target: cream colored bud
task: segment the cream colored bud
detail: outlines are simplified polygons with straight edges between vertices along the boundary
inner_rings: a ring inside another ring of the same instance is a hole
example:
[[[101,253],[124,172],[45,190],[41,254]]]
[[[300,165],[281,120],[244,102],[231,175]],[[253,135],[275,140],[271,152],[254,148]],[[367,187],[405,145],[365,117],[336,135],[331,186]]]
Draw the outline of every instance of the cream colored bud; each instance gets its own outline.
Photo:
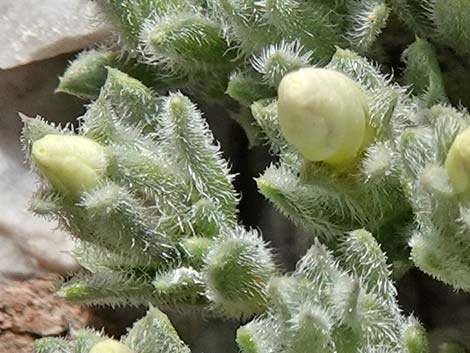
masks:
[[[48,180],[51,184],[65,194],[72,196],[78,196],[84,191],[88,190],[96,185],[105,172],[106,166],[106,161],[104,149],[101,145],[90,139],[85,137],[72,135],[47,135],[42,138],[34,142],[32,148],[32,159],[39,170]]]
[[[287,141],[296,148],[309,161],[322,161],[332,164],[347,164],[353,161],[370,136],[367,125],[369,114],[366,99],[359,85],[354,81],[342,73],[333,70],[314,68],[303,68],[288,74],[282,79],[278,89],[278,113],[281,130]]]
[[[446,158],[445,165],[450,181],[454,188],[455,192],[460,193],[467,191],[470,187],[470,128],[468,128],[456,136],[449,150]]]
[[[133,353],[132,350],[125,345],[124,344],[112,339],[107,339],[107,340],[99,342],[93,346],[89,353]]]

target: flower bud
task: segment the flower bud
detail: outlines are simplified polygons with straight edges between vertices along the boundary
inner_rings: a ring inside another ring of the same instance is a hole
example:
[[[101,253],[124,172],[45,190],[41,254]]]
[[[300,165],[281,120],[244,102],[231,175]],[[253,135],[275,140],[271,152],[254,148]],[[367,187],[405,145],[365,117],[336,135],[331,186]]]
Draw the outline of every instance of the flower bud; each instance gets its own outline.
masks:
[[[451,183],[453,185],[455,192],[462,193],[470,188],[470,128],[468,128],[456,136],[448,152],[445,163],[445,167]]]
[[[191,265],[195,268],[200,268],[202,265],[205,257],[209,251],[211,245],[213,245],[213,241],[211,239],[202,237],[190,237],[182,239],[181,244],[187,254],[188,259]]]
[[[98,343],[93,346],[89,353],[133,353],[132,350],[125,345],[124,344],[112,339],[108,339]]]
[[[266,309],[267,299],[266,294],[268,282],[275,270],[272,254],[256,231],[245,231],[241,227],[237,227],[218,239],[205,258],[205,265],[203,269],[206,283],[206,296],[220,310],[228,316],[236,318],[247,317],[255,313],[261,313]]]
[[[424,353],[428,352],[428,342],[426,332],[419,322],[412,318],[405,329],[404,334],[404,342],[407,348],[409,353]]]
[[[32,159],[39,170],[50,183],[56,188],[67,195],[75,197],[95,186],[103,175],[106,168],[106,161],[104,149],[101,145],[90,139],[85,137],[72,135],[47,135],[42,138],[34,142],[32,148]]]
[[[256,339],[256,332],[253,332],[252,327],[247,325],[240,327],[237,331],[237,338],[236,338],[238,346],[239,346],[242,353],[257,353],[261,350],[258,347]]]
[[[302,68],[283,77],[278,89],[278,113],[281,130],[287,141],[295,147],[309,161],[323,161],[330,164],[347,164],[353,160],[367,141],[369,131],[367,131],[368,110],[366,99],[359,85],[344,74],[333,70],[313,68]]]

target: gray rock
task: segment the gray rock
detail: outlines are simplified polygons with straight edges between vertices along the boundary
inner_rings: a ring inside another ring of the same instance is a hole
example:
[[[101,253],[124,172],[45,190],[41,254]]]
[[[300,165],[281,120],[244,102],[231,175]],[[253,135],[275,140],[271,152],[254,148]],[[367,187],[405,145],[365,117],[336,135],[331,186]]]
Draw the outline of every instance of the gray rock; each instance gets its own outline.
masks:
[[[7,69],[34,61],[53,57],[60,54],[76,51],[104,39],[109,35],[109,31],[103,24],[90,21],[91,16],[96,13],[96,9],[90,0],[19,0],[15,1],[7,0],[0,0],[0,48],[0,69]]]
[[[64,70],[69,57],[63,56],[0,72],[0,238],[0,277],[19,277],[24,278],[45,271],[52,271],[64,273],[77,269],[77,265],[68,252],[74,246],[67,234],[54,229],[58,225],[35,216],[27,210],[30,197],[35,188],[35,176],[29,172],[29,167],[23,162],[24,158],[20,143],[21,122],[18,116],[18,110],[32,116],[39,114],[52,121],[69,121],[83,113],[83,103],[66,95],[53,93],[58,83],[58,77]]]
[[[19,111],[34,116],[38,114],[55,121],[67,121],[79,115],[83,111],[82,103],[63,95],[53,95],[59,76],[65,69],[67,57],[43,61],[38,61],[78,50],[109,37],[109,30],[103,25],[89,20],[97,11],[90,0],[22,0],[16,1],[0,0],[0,70],[0,100],[0,273],[0,277],[26,277],[39,272],[49,270],[64,273],[77,269],[77,265],[69,253],[73,245],[69,237],[61,231],[55,230],[56,224],[33,216],[27,209],[30,196],[35,187],[34,177],[23,162],[23,156],[19,141],[19,134],[21,126],[17,113]],[[34,65],[25,65],[33,61],[37,61]],[[10,68],[25,64],[15,70]]]
[[[53,229],[53,225],[45,220],[33,216],[27,211],[28,201],[34,186],[34,179],[17,159],[11,157],[6,149],[0,149],[0,193],[2,200],[0,204],[0,252],[0,270],[4,276],[15,277],[27,277],[41,270],[52,270],[60,272],[66,272],[75,269],[74,262],[67,253],[73,245],[66,235],[59,231]]]

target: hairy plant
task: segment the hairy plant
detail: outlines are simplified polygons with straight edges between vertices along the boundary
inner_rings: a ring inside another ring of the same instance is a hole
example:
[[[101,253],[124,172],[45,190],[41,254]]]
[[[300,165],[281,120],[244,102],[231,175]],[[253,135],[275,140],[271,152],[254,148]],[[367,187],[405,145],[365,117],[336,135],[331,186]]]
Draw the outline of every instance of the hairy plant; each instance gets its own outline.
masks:
[[[54,219],[78,241],[75,256],[84,270],[63,284],[58,293],[71,302],[106,305],[151,304],[165,310],[190,311],[237,319],[255,318],[239,329],[237,341],[243,353],[308,352],[427,352],[425,332],[416,319],[405,317],[399,309],[391,276],[398,278],[413,265],[456,289],[470,290],[470,252],[467,242],[470,226],[470,120],[465,105],[470,106],[469,76],[470,16],[468,0],[124,0],[95,0],[100,12],[98,21],[106,20],[115,30],[115,41],[80,54],[63,74],[58,90],[91,101],[77,128],[53,126],[42,119],[24,117],[23,142],[26,156],[40,176],[40,186],[30,205],[33,212]],[[237,214],[239,197],[232,184],[232,175],[207,124],[197,105],[217,104],[244,128],[251,146],[265,144],[275,159],[256,180],[259,192],[285,216],[308,233],[314,243],[292,274],[284,272],[258,231],[244,228]],[[73,348],[82,333],[70,341],[47,339],[38,343],[37,352],[74,351],[135,353],[155,351],[155,347],[132,332],[147,332],[160,343],[161,351],[187,352],[164,315],[154,308],[143,321],[139,321],[121,343],[85,332],[96,345],[85,349]],[[443,344],[441,352],[450,352],[457,347]],[[393,38],[400,38],[398,51]]]
[[[72,333],[72,339],[66,340],[59,338],[44,338],[35,341],[34,350],[37,353],[147,353],[190,353],[189,349],[180,339],[176,331],[167,316],[155,307],[150,307],[145,316],[136,322],[127,334],[119,341],[112,339],[106,337],[103,333],[90,330],[80,330]]]
[[[243,353],[276,352],[374,352],[427,352],[427,342],[424,330],[414,317],[404,317],[400,311],[395,298],[396,290],[390,279],[390,271],[386,262],[386,258],[373,236],[365,230],[355,230],[342,239],[335,255],[317,241],[298,262],[296,270],[290,275],[279,277],[273,277],[269,285],[269,311],[238,329],[237,341]]]
[[[163,97],[157,96],[143,84],[116,69],[109,69],[107,80],[99,95],[82,118],[78,133],[49,125],[44,120],[24,117],[23,140],[26,152],[44,181],[30,205],[34,212],[57,220],[62,227],[80,241],[74,253],[84,270],[61,287],[59,294],[68,300],[81,303],[117,305],[150,303],[175,309],[188,308],[212,308],[222,315],[241,317],[262,311],[265,304],[265,284],[276,270],[271,252],[255,230],[247,230],[238,224],[237,215],[238,196],[231,183],[232,178],[203,117],[190,100],[179,92]]]

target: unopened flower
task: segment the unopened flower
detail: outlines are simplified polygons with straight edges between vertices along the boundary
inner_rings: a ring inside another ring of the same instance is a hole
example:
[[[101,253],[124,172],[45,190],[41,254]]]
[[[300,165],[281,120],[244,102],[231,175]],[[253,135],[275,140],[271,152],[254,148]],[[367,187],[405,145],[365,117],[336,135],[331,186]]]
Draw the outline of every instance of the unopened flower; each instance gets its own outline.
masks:
[[[124,344],[112,339],[108,339],[98,343],[93,346],[89,353],[133,353],[132,350],[125,345]]]
[[[412,318],[408,324],[404,331],[404,342],[407,348],[409,353],[425,353],[429,351],[428,342],[426,332],[420,323],[416,319]]]
[[[468,190],[470,186],[470,128],[468,128],[456,136],[449,150],[446,158],[445,165],[450,181],[457,193],[461,193]]]
[[[56,188],[65,194],[72,196],[78,196],[84,191],[88,190],[97,185],[104,173],[106,168],[106,161],[104,149],[100,144],[88,138],[82,136],[68,135],[47,135],[42,138],[34,142],[32,148],[32,158],[35,164],[43,176]]]
[[[281,130],[287,141],[295,147],[307,159],[313,161],[322,161],[332,164],[346,164],[354,160],[368,139],[368,108],[365,97],[359,85],[347,76],[337,71],[310,67],[301,69],[288,74],[282,79],[278,89],[278,113]]]

